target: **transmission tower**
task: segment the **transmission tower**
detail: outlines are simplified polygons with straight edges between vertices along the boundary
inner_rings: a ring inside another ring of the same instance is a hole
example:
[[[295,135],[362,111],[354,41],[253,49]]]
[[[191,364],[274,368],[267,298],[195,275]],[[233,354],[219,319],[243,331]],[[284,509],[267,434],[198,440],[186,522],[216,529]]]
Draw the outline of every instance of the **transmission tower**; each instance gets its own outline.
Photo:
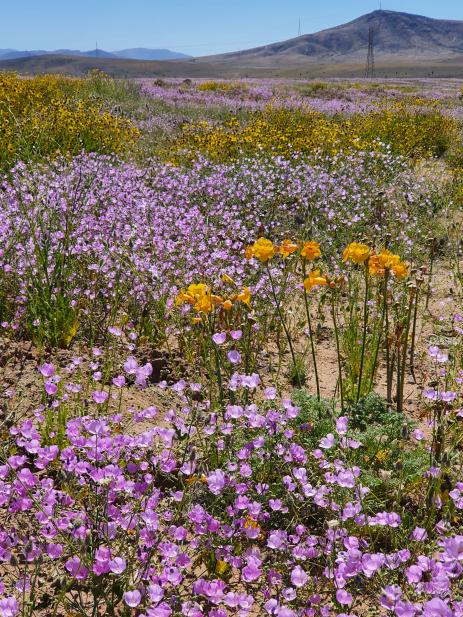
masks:
[[[298,37],[300,37],[302,33],[301,20],[299,17],[298,33]]]
[[[369,27],[368,46],[368,51],[365,75],[366,78],[375,78],[375,70],[374,47],[374,31],[373,27]]]

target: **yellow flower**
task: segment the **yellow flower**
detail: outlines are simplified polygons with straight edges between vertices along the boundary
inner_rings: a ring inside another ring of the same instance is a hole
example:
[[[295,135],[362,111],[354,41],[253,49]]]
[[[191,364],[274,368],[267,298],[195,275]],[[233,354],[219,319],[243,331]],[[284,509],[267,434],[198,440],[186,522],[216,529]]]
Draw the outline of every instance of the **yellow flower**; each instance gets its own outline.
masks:
[[[193,305],[205,295],[210,293],[209,287],[202,283],[198,284],[190,284],[186,292],[183,291],[178,294],[175,301],[175,305],[178,306],[184,303],[188,303]]]
[[[408,266],[404,262],[400,262],[392,267],[392,271],[397,278],[401,280],[405,279],[408,275]]]
[[[253,247],[248,247],[246,254],[246,257],[249,258],[248,255],[249,248],[252,250],[251,256],[255,257],[264,264],[276,254],[276,250],[273,244],[270,240],[264,238],[260,238],[251,246]]]
[[[245,287],[243,291],[239,294],[236,296],[236,300],[244,303],[245,304],[249,306],[250,304],[251,297],[251,293],[249,287]]]
[[[232,302],[229,300],[227,300],[223,302],[222,307],[227,312],[231,310],[233,306]]]
[[[394,254],[390,251],[384,248],[378,256],[382,266],[385,268],[390,269],[394,266],[400,263],[400,257]]]
[[[199,312],[207,313],[211,312],[213,308],[213,304],[210,292],[205,294],[198,298],[194,306],[195,309]]]
[[[323,286],[327,285],[327,281],[326,277],[320,275],[320,270],[316,270],[309,273],[308,277],[304,281],[304,286],[307,291],[311,291],[314,287]]]
[[[368,246],[364,244],[353,242],[347,246],[343,253],[343,261],[346,262],[350,260],[356,264],[360,264],[365,262],[369,259],[370,255],[370,250]]]
[[[282,257],[287,257],[291,254],[295,252],[298,248],[297,244],[293,243],[290,239],[285,239],[282,244],[280,248],[280,254],[284,256]]]
[[[314,241],[309,241],[304,243],[301,251],[301,255],[305,260],[311,261],[321,256],[321,252],[320,247],[318,243]]]

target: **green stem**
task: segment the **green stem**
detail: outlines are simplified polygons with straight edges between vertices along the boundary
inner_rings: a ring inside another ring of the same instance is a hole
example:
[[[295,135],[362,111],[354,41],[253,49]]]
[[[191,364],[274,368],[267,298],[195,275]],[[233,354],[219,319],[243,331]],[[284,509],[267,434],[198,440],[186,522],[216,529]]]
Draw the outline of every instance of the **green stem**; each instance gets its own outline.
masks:
[[[295,352],[292,343],[291,337],[284,318],[281,309],[275,290],[273,280],[268,263],[267,264],[267,269],[271,286],[272,294],[275,301],[276,305],[277,312],[287,338],[294,367],[297,367]]]
[[[389,271],[386,269],[385,273],[383,293],[383,299],[381,317],[380,328],[379,332],[372,365],[371,372],[369,390],[370,392],[373,388],[373,385],[376,369],[382,338],[382,333],[385,319],[387,304],[388,280],[388,275]]]
[[[415,289],[410,289],[410,299],[407,313],[407,317],[404,335],[403,346],[401,360],[401,364],[398,365],[398,370],[400,370],[400,388],[398,392],[397,409],[398,413],[403,411],[404,388],[407,357],[407,347],[410,329],[412,311],[416,296]]]
[[[369,286],[369,278],[368,261],[365,264],[365,290],[363,324],[363,335],[360,366],[359,372],[357,394],[357,402],[359,401],[361,393],[361,389],[363,372],[365,355],[365,351],[367,335],[368,317],[368,308]]]
[[[339,383],[341,406],[341,412],[343,411],[344,405],[342,367],[340,348],[340,344],[338,327],[336,318],[335,307],[335,300],[334,291],[332,291],[331,301],[332,307],[332,317],[335,335],[337,352],[337,356],[339,377]]]
[[[410,351],[410,370],[414,381],[416,384],[415,369],[415,349],[416,335],[417,321],[419,298],[419,287],[416,291],[415,304],[414,308],[413,317],[412,335]]]
[[[304,286],[304,297],[309,333],[313,363],[316,383],[317,400],[320,401],[320,387],[316,356],[314,338],[312,326],[312,322],[311,317],[307,291]],[[305,264],[304,267],[304,279],[306,274],[305,269]]]

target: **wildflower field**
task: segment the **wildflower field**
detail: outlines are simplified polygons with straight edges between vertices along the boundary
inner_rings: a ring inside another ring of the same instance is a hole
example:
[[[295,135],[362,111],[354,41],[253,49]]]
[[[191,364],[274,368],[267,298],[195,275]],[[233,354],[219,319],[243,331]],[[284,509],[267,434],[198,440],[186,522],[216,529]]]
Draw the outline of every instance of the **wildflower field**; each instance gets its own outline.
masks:
[[[0,617],[365,617],[463,617],[463,212],[463,81],[414,80],[346,82],[161,80],[117,81],[97,72],[81,80],[57,75],[29,78],[3,73],[0,84]]]

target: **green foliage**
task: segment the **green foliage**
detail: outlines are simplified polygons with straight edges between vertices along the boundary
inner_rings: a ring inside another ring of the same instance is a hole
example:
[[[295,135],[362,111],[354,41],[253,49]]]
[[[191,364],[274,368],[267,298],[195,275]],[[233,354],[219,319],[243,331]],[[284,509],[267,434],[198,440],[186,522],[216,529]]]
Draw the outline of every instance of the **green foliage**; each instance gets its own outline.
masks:
[[[410,441],[410,433],[414,424],[402,414],[391,411],[386,401],[378,393],[371,393],[343,412],[349,418],[349,428],[348,437],[360,442],[361,446],[351,451],[351,463],[361,469],[362,484],[370,491],[364,499],[373,512],[393,505],[395,500],[401,500],[403,491],[412,494],[423,478],[423,474],[429,466],[429,453],[425,448]],[[335,424],[331,403],[325,399],[318,400],[303,390],[298,390],[294,397],[294,401],[301,409],[300,415],[294,422],[294,427],[298,432],[298,441],[308,450],[315,448],[322,437],[335,432]]]

